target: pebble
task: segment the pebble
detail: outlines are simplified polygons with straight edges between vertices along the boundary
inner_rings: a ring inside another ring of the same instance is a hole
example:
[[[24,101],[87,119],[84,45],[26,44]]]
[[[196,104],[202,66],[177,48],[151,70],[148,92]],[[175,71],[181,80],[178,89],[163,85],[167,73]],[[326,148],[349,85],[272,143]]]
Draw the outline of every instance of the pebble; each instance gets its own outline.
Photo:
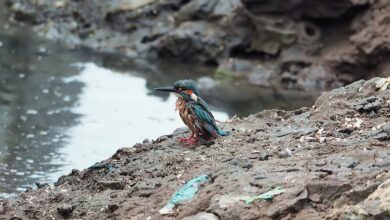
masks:
[[[259,160],[263,161],[268,160],[271,155],[265,152],[261,153],[260,152],[259,159]]]
[[[195,215],[184,217],[183,220],[219,220],[219,218],[215,215],[211,213],[201,212]]]
[[[76,206],[68,204],[65,204],[61,205],[61,206],[57,208],[58,213],[62,216],[66,218],[70,216],[73,211],[75,207]]]
[[[292,153],[290,149],[288,148],[287,148],[284,150],[279,152],[278,155],[279,158],[286,158],[292,156]]]

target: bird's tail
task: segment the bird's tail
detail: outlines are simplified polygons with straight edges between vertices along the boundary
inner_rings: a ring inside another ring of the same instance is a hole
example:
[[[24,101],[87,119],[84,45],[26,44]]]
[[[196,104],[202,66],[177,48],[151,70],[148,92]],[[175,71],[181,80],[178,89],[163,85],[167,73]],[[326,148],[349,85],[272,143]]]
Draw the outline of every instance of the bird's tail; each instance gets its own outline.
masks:
[[[217,132],[220,136],[228,136],[230,133],[221,129],[220,130],[218,127]]]

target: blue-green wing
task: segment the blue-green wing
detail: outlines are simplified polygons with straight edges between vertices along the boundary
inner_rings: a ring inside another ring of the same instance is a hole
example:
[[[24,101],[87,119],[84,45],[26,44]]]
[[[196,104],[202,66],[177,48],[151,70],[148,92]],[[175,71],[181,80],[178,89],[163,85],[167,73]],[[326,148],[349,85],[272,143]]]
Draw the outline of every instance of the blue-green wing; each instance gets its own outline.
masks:
[[[189,102],[190,107],[197,120],[195,120],[195,125],[198,129],[198,130],[202,131],[203,135],[203,136],[207,136],[210,137],[210,135],[214,137],[218,137],[219,136],[218,129],[215,123],[215,120],[213,116],[209,110],[204,107],[205,106],[197,102]]]
[[[217,127],[214,117],[208,108],[207,104],[202,100],[204,99],[199,99],[198,102],[193,101],[187,103],[187,107],[189,107],[195,116],[197,120],[195,120],[195,125],[199,130],[204,131],[205,131],[214,137],[223,136],[229,135],[229,133],[222,130]]]
[[[207,104],[202,98],[198,97],[197,101],[197,105],[198,104],[206,111],[207,111],[208,114],[211,115],[212,118],[214,118],[214,117],[211,113]]]
[[[215,120],[214,117],[210,111],[203,106],[203,105],[196,102],[189,102],[191,109],[195,115],[198,120],[204,122],[211,124],[215,124]]]

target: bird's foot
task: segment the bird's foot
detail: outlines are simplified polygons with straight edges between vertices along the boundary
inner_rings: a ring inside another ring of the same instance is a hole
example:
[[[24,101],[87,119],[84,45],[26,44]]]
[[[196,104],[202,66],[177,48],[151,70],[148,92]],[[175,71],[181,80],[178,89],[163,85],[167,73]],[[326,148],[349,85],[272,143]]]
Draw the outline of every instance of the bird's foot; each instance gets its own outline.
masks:
[[[199,138],[195,137],[191,137],[190,139],[185,142],[185,144],[186,146],[191,145],[195,145],[199,142]]]
[[[189,140],[193,138],[193,136],[189,136],[191,137],[183,138],[177,138],[180,142],[184,143],[189,141]]]
[[[190,140],[194,138],[194,133],[190,133],[192,134],[188,137],[184,138],[177,138],[180,142],[184,143],[189,141]]]

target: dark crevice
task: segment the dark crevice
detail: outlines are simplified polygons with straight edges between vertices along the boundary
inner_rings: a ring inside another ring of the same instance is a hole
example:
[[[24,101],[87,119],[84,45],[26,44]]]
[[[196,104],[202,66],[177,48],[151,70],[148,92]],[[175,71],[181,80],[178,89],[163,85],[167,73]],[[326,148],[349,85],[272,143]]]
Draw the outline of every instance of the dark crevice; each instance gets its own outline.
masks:
[[[230,51],[230,57],[235,58],[240,58],[252,60],[256,60],[260,59],[265,61],[269,61],[273,60],[278,57],[278,54],[274,55],[265,53],[265,52],[254,51],[249,49],[249,46],[245,45],[240,45],[233,47]]]
[[[307,25],[304,27],[305,33],[309,36],[314,36],[316,33],[316,29],[315,29],[312,27]]]
[[[141,39],[141,43],[147,43],[155,41],[157,39],[163,35],[161,34],[153,34],[155,35],[145,36]]]
[[[340,23],[340,21],[345,22],[351,22],[353,18],[354,18],[358,15],[364,13],[369,7],[368,3],[367,5],[363,5],[352,7],[345,11],[341,16],[335,17],[325,17],[317,18],[306,16],[302,16],[302,20],[305,20],[313,22],[317,24],[318,25],[324,25],[328,26]]]
[[[217,60],[213,59],[208,59],[204,61],[203,64],[207,66],[213,67],[217,67],[218,65],[218,64]]]

